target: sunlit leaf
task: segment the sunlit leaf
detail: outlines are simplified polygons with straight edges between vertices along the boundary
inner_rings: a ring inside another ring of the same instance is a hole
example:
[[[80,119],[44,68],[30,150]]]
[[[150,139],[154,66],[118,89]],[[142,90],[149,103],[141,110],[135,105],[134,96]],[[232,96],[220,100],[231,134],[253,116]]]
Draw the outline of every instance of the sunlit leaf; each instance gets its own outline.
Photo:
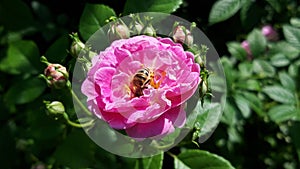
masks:
[[[300,47],[300,28],[296,28],[288,25],[284,25],[283,27],[283,31],[285,39],[291,44],[295,46],[296,47]]]
[[[238,95],[238,94],[234,96],[235,100],[235,102],[237,106],[242,114],[244,118],[248,118],[250,115],[251,111],[248,100],[246,99],[241,95]]]
[[[245,60],[247,55],[247,54],[244,48],[242,48],[241,44],[236,42],[230,42],[226,44],[228,49],[228,50],[232,56],[237,58],[239,60]]]
[[[253,62],[253,71],[260,75],[260,76],[264,77],[268,76],[269,77],[273,77],[275,74],[275,68],[268,62],[264,60],[256,59]]]
[[[174,12],[179,8],[183,1],[181,0],[127,0],[124,8],[124,12],[125,14],[143,12],[157,12],[170,13]]]
[[[295,92],[296,88],[295,83],[291,76],[286,73],[282,72],[280,73],[279,74],[279,79],[281,83],[283,86],[284,87],[287,89],[292,90],[290,91]]]
[[[263,88],[263,92],[264,92],[272,99],[281,103],[294,104],[296,101],[296,99],[293,93],[287,89],[281,86],[267,86]]]
[[[275,54],[274,56],[272,56],[270,60],[272,65],[276,66],[277,67],[283,67],[289,65],[290,62],[288,58],[282,54],[280,53]]]
[[[273,121],[277,123],[279,123],[283,122],[287,120],[293,120],[296,116],[298,112],[297,113],[296,107],[295,107],[291,105],[278,105],[273,107],[269,110],[268,114]]]
[[[29,41],[21,40],[22,41],[17,41],[9,44],[6,57],[5,57],[1,60],[0,61],[0,70],[11,74],[22,74],[20,73],[29,74],[33,74],[38,72],[38,68],[40,68],[41,64],[39,60],[40,56],[39,55],[39,50],[35,43],[33,41]]]
[[[99,4],[86,4],[80,19],[79,28],[80,35],[82,36],[84,40],[88,40],[90,37],[92,35],[100,28],[106,24],[106,20],[110,18],[111,16],[115,16],[116,15],[113,9],[105,5]]]
[[[241,4],[240,0],[217,0],[219,1],[215,2],[210,11],[209,16],[209,23],[212,24],[220,22],[225,20],[231,17],[236,13],[237,13],[241,6]]]
[[[266,49],[266,39],[258,29],[255,29],[248,35],[247,40],[249,43],[251,51],[253,56],[256,57],[260,56]]]
[[[199,150],[186,150],[178,155],[178,160],[179,160],[187,166],[191,168],[192,169],[234,169],[234,167],[230,164],[231,163],[222,157],[215,154],[210,153],[210,152]],[[175,167],[175,169],[181,169],[181,168],[178,167],[178,168]],[[182,169],[186,169],[185,167],[182,167]]]

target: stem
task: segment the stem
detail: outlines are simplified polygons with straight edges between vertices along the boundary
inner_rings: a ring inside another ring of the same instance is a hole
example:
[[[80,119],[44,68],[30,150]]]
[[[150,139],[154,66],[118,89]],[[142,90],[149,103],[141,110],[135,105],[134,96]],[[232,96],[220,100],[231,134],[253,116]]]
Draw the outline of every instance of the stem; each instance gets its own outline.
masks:
[[[87,107],[83,105],[81,101],[80,101],[78,97],[71,87],[69,87],[69,89],[74,99],[78,104],[80,107],[87,115],[92,116],[92,113],[86,108]]]
[[[74,127],[81,128],[87,127],[92,125],[93,124],[93,120],[92,120],[88,122],[79,124],[80,123],[76,123],[70,120],[67,113],[64,113],[63,115],[68,124]]]

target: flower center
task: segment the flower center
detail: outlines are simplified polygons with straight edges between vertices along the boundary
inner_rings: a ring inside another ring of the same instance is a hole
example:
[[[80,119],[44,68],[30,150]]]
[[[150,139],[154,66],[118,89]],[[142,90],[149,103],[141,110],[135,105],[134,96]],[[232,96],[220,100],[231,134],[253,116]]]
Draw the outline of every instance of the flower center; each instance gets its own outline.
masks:
[[[137,72],[133,77],[130,84],[128,93],[131,93],[131,98],[135,97],[139,97],[143,95],[143,90],[147,88],[148,88],[149,85],[153,87],[154,89],[158,89],[160,86],[166,75],[166,72],[163,71],[160,76],[161,77],[155,76],[155,75],[154,71],[148,68],[144,68],[137,71]]]

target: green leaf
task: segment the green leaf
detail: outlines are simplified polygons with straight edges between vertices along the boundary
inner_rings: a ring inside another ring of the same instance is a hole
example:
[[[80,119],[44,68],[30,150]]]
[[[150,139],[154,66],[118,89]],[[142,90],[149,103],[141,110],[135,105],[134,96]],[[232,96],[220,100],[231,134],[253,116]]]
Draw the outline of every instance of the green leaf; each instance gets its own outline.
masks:
[[[291,105],[279,105],[272,107],[268,112],[269,117],[270,115],[270,119],[277,123],[280,123],[285,121],[294,119],[296,117],[298,112],[297,113],[296,107],[295,107]]]
[[[141,12],[156,12],[171,13],[176,11],[180,6],[183,2],[182,0],[127,0],[124,7],[124,14],[136,13]]]
[[[253,72],[253,70],[252,63],[246,62],[241,62],[238,66],[239,74],[240,72],[240,77],[244,77],[247,78],[251,76]]]
[[[247,40],[249,43],[251,51],[253,56],[256,57],[260,56],[264,51],[265,53],[266,47],[266,39],[258,29],[255,29],[248,35]]]
[[[79,26],[79,31],[84,40],[88,40],[90,37],[92,35],[100,28],[106,24],[106,20],[110,18],[111,16],[115,16],[116,15],[113,9],[105,5],[99,4],[86,4],[86,5],[81,16]]]
[[[7,103],[12,104],[23,104],[28,103],[34,100],[42,94],[46,87],[46,82],[45,84],[44,80],[34,77],[16,83],[9,88],[5,95],[5,99]]]
[[[0,3],[0,23],[7,29],[9,29],[15,31],[23,29],[23,30],[34,25],[34,20],[30,9],[23,1],[19,0],[1,0]]]
[[[281,7],[282,6],[279,0],[265,0],[277,11],[275,12],[279,12],[278,13],[282,10]]]
[[[38,73],[38,68],[40,68],[41,64],[39,60],[40,59],[38,47],[36,45],[33,41],[28,41],[23,40],[19,41],[13,42],[9,44],[6,57],[1,60],[0,63],[0,70],[10,74],[19,74],[23,73],[24,74],[28,73],[29,74],[33,74]]]
[[[296,99],[293,93],[285,88],[281,86],[267,86],[263,88],[263,92],[267,94],[270,98],[281,103],[292,104],[294,104],[296,101]]]
[[[253,62],[253,71],[260,75],[262,77],[273,77],[275,74],[275,68],[268,62],[263,60],[257,59],[256,58]]]
[[[235,103],[230,100],[228,100],[228,102],[227,100],[224,108],[224,112],[222,116],[222,119],[221,119],[223,123],[227,124],[229,126],[234,126],[237,122],[237,111],[239,111],[235,108],[234,104]]]
[[[286,87],[284,88],[291,90],[289,91],[295,92],[296,90],[295,82],[294,81],[291,76],[284,72],[280,72],[279,75],[279,79],[283,87]]]
[[[237,94],[234,96],[235,102],[236,104],[242,114],[244,118],[246,118],[250,117],[251,113],[251,110],[249,105],[249,101],[242,96],[242,95]]]
[[[237,59],[242,61],[246,59],[247,55],[247,54],[244,48],[242,48],[241,44],[236,42],[230,42],[226,44],[229,52],[230,52],[231,56],[236,57]]]
[[[240,88],[253,91],[257,91],[261,90],[261,86],[259,82],[257,80],[251,79],[246,80],[242,79],[237,82],[239,83],[236,83],[236,86]]]
[[[264,111],[261,109],[263,108],[263,104],[261,100],[258,96],[253,93],[247,92],[242,92],[242,94],[248,101],[250,107],[261,116],[265,115],[264,114]]]
[[[235,14],[237,13],[241,6],[241,4],[240,0],[218,0],[218,1],[214,3],[211,10],[209,14],[209,23],[212,24],[220,22],[225,20],[231,17]]]
[[[161,153],[157,155],[151,157],[145,158],[142,159],[142,165],[140,164],[135,166],[139,166],[135,168],[138,169],[162,169],[163,161],[163,153]],[[139,162],[141,161],[136,161]]]
[[[253,1],[245,1],[245,2],[242,6],[241,10],[240,11],[240,16],[241,22],[244,28],[245,29],[250,31],[253,27],[259,23],[263,15],[266,13],[264,8],[263,8],[258,4]]]
[[[202,143],[212,134],[214,130],[217,126],[220,121],[222,115],[222,111],[221,106],[219,103],[204,103],[204,107],[201,111],[200,109],[201,114],[199,114],[197,118],[195,123],[198,123],[201,130],[200,131],[199,138],[199,142]]]
[[[62,63],[63,61],[66,57],[68,53],[67,54],[67,50],[70,46],[68,36],[64,35],[63,35],[54,42],[47,50],[45,54],[45,56],[49,62],[54,63]]]
[[[288,58],[286,58],[286,56],[281,53],[276,53],[278,54],[273,55],[270,60],[272,65],[276,66],[277,67],[282,67],[286,66],[290,64],[290,62]]]
[[[288,25],[284,25],[283,27],[283,31],[285,39],[291,44],[294,46],[299,48],[300,46],[300,28],[296,28]]]
[[[269,51],[270,55],[275,55],[280,53],[284,55],[289,59],[294,59],[299,56],[300,51],[299,49],[293,46],[285,41],[281,41],[270,45],[270,47]]]
[[[57,163],[71,168],[81,168],[89,166],[93,163],[94,159],[93,153],[94,145],[91,141],[90,139],[83,130],[75,129],[74,129],[72,133],[69,134],[62,144],[57,147],[55,151],[53,156],[54,156]],[[100,160],[102,159],[97,159]]]
[[[192,169],[234,169],[234,167],[230,164],[231,163],[222,157],[215,154],[213,154],[209,152],[201,150],[186,150],[178,155],[178,160],[179,160],[187,166],[191,168]],[[176,168],[175,166],[175,169],[187,169],[185,168]]]
[[[290,21],[290,22],[292,26],[300,28],[300,18],[299,18],[293,17],[295,18],[291,18]]]

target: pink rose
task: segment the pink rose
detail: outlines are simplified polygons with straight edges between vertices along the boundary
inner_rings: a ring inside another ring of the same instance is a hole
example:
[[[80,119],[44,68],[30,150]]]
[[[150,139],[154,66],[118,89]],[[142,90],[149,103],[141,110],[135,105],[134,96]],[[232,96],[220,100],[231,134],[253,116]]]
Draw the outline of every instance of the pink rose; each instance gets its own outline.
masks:
[[[92,59],[92,66],[88,73],[86,78],[82,85],[82,91],[87,97],[87,101],[88,107],[96,116],[105,121],[114,129],[124,129],[129,136],[135,138],[159,138],[173,132],[176,127],[182,127],[186,119],[186,113],[184,109],[185,103],[195,92],[200,81],[200,66],[194,62],[194,55],[190,52],[185,51],[180,43],[175,43],[169,38],[156,38],[144,35],[124,39],[116,40],[104,51],[100,52],[100,54]],[[151,82],[147,83],[143,89],[141,95],[135,95],[133,88],[132,80],[136,73],[141,69],[145,71],[146,67],[153,72]]]

